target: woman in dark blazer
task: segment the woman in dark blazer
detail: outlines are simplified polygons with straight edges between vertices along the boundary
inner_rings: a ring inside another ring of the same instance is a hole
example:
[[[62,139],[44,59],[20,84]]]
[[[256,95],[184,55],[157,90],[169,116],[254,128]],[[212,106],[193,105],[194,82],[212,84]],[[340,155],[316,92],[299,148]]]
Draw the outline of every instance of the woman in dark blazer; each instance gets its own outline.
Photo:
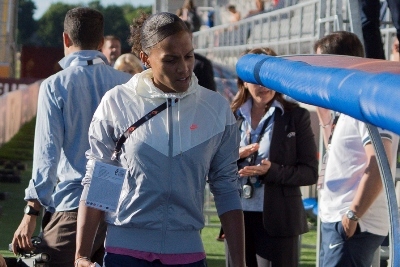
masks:
[[[246,263],[248,267],[264,267],[269,266],[276,267],[280,266],[285,267],[298,266],[299,236],[308,231],[306,216],[302,201],[300,187],[315,184],[318,177],[318,170],[317,151],[313,133],[311,128],[309,112],[295,103],[285,100],[282,94],[261,86],[244,82],[238,78],[238,93],[231,105],[232,110],[237,116],[241,134],[240,157],[238,165],[243,187],[242,202],[244,212],[246,240]],[[246,52],[253,54],[264,54],[276,56],[275,52],[267,48],[257,48]]]

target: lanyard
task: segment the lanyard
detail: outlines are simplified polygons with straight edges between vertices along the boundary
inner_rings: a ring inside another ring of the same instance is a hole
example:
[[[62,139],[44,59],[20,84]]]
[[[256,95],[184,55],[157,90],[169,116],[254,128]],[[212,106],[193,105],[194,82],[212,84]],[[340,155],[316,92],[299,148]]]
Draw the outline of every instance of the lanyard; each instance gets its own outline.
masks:
[[[255,143],[259,143],[264,135],[265,133],[265,131],[272,117],[274,116],[275,112],[275,110],[264,122],[258,137]],[[256,159],[258,156],[258,151],[256,151],[250,156],[251,158],[250,162],[250,166],[253,166],[255,163]],[[251,144],[251,134],[249,137],[249,144]]]
[[[118,140],[112,155],[111,160],[115,160],[117,158],[117,154],[121,152],[122,145],[124,144],[126,140],[134,130],[135,130],[144,123],[146,122],[168,107],[170,107],[172,103],[172,101],[169,97],[167,102],[165,102],[148,113],[129,127],[121,136]],[[177,97],[174,101],[174,103],[178,102],[179,100]]]

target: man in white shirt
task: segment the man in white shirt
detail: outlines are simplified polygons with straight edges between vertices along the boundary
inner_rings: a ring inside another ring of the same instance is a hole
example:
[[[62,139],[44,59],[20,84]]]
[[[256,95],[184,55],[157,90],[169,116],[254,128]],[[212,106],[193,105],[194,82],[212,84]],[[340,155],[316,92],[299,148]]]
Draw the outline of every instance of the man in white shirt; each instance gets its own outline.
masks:
[[[324,135],[325,144],[329,143],[329,135],[332,135],[329,147],[329,155],[326,168],[319,199],[319,214],[322,222],[321,229],[320,267],[329,267],[333,266],[348,267],[352,266],[357,267],[370,266],[376,249],[380,246],[388,233],[388,211],[380,175],[373,146],[370,139],[366,124],[342,113],[332,133],[333,119],[329,110],[318,108],[320,124],[324,129]],[[318,54],[337,54],[357,56],[363,56],[361,43],[354,34],[347,32],[335,32],[317,41],[314,47]],[[399,138],[396,134],[379,128],[379,132],[394,173],[396,166],[395,162]],[[351,48],[356,50],[347,51]]]

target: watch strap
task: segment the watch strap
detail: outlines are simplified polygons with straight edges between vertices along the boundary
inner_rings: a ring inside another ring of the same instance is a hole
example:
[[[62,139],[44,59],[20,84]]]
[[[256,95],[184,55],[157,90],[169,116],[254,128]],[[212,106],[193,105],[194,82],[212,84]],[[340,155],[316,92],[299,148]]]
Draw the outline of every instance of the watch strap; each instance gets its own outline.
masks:
[[[25,210],[24,208],[24,213],[28,215],[32,215],[39,216],[40,212],[41,211],[36,210],[31,206],[30,205],[26,205]]]

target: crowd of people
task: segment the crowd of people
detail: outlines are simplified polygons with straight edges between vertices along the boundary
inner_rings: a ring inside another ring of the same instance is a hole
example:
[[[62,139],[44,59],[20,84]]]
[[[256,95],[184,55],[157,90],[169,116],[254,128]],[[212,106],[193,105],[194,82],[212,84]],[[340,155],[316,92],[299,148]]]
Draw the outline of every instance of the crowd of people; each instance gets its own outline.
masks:
[[[121,55],[121,40],[114,36],[104,36],[104,19],[101,13],[91,8],[80,7],[69,10],[65,16],[63,38],[65,56],[59,63],[63,70],[44,80],[40,87],[35,134],[32,177],[25,191],[25,213],[12,239],[12,249],[15,254],[20,250],[33,251],[32,239],[38,217],[42,217],[40,235],[43,242],[34,249],[51,255],[49,266],[93,267],[97,264],[106,267],[179,265],[189,267],[208,266],[200,232],[204,226],[203,203],[205,184],[209,184],[221,223],[225,242],[227,265],[237,267],[284,267],[299,266],[299,237],[308,231],[307,216],[303,205],[300,187],[317,184],[318,175],[317,147],[311,126],[310,113],[296,102],[269,88],[237,79],[237,94],[231,104],[217,92],[210,60],[194,52],[191,33],[199,29],[189,14],[197,8],[188,0],[178,14],[163,12],[138,17],[131,23],[129,40],[133,51]],[[321,219],[321,238],[320,267],[343,266],[370,267],[374,252],[388,235],[388,214],[374,150],[365,124],[344,114],[316,107],[327,153],[324,172],[319,181],[319,215]],[[316,54],[334,54],[364,57],[364,47],[355,34],[339,30],[316,41],[314,48]],[[379,129],[391,166],[394,171],[399,139],[395,133]],[[270,47],[247,49],[243,54],[277,55]],[[231,5],[232,19],[241,18]],[[108,189],[107,198],[97,188]],[[0,256],[0,267],[6,267],[4,259]]]

